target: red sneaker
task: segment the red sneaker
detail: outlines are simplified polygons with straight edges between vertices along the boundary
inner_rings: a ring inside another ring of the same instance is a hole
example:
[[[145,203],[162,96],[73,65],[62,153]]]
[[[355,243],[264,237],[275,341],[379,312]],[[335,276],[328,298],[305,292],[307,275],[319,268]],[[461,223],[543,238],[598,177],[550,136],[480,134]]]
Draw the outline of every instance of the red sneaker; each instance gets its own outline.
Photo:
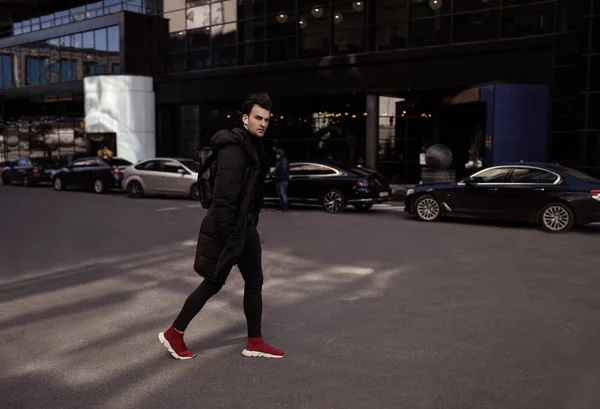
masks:
[[[243,350],[242,354],[247,357],[254,357],[277,358],[283,358],[285,355],[284,351],[273,347],[263,341],[262,337],[249,337],[248,340],[247,347]]]
[[[174,358],[182,360],[194,358],[195,354],[187,348],[184,342],[182,333],[178,332],[175,328],[171,326],[167,331],[159,333],[158,337],[160,342],[165,346]]]

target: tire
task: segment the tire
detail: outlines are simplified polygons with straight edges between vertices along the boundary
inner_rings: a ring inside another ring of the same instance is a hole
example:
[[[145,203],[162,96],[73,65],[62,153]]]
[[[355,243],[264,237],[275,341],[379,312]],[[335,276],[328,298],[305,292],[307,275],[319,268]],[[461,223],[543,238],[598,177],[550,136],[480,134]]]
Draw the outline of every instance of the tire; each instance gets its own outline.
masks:
[[[196,201],[200,201],[200,192],[199,185],[196,183],[194,183],[191,188],[190,191],[190,196],[192,200]]]
[[[31,187],[33,185],[28,175],[25,175],[23,179],[23,186],[26,187]]]
[[[66,187],[63,181],[60,177],[56,177],[53,181],[53,187],[56,191],[60,191],[65,189]]]
[[[573,211],[565,204],[558,202],[547,204],[540,212],[539,221],[543,229],[548,232],[555,233],[560,233],[569,231],[575,225],[575,217]]]
[[[437,221],[440,217],[442,213],[442,209],[438,201],[433,196],[429,195],[425,195],[418,198],[415,202],[414,207],[414,211],[418,219],[422,221],[429,222]]]
[[[355,204],[354,206],[357,211],[361,211],[362,212],[370,210],[373,206],[373,203],[361,203],[359,204]]]
[[[104,193],[106,190],[104,181],[100,179],[96,179],[98,180],[95,180],[94,185],[93,187],[95,192],[99,194]]]
[[[340,213],[344,211],[346,207],[346,200],[343,194],[339,191],[334,189],[326,192],[323,196],[322,201],[322,205],[325,211],[329,213]]]
[[[7,175],[2,175],[2,184],[6,186],[10,185],[11,183],[6,176]]]
[[[127,186],[127,188],[128,196],[132,198],[142,198],[144,195],[144,191],[142,186],[139,182],[135,181],[131,181]]]

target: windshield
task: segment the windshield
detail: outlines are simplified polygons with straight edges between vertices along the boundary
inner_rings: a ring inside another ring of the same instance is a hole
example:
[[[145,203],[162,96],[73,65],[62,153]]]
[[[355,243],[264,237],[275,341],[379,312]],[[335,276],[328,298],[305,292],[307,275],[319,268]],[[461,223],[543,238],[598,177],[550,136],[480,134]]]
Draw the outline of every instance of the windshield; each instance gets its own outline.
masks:
[[[200,168],[199,164],[196,162],[192,160],[182,160],[181,163],[193,172],[198,173]]]
[[[352,172],[357,174],[360,176],[367,177],[371,176],[373,177],[377,177],[381,176],[378,173],[366,168],[358,167],[352,167],[351,170]]]
[[[571,168],[563,167],[562,166],[558,169],[566,174],[570,176],[578,179],[584,182],[592,184],[596,184],[600,185],[600,180],[597,179],[589,175]]]

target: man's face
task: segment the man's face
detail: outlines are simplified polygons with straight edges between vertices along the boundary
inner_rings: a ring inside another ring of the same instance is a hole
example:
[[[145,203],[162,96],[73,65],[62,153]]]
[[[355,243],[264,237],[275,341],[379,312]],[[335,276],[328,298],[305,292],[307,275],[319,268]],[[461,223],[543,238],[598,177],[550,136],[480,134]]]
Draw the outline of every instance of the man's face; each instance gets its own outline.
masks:
[[[243,115],[244,127],[253,135],[257,137],[263,137],[266,131],[269,124],[270,116],[270,111],[267,110],[257,105],[254,105],[249,115]]]
[[[278,152],[276,155],[276,159],[278,160],[282,157],[281,156]]]

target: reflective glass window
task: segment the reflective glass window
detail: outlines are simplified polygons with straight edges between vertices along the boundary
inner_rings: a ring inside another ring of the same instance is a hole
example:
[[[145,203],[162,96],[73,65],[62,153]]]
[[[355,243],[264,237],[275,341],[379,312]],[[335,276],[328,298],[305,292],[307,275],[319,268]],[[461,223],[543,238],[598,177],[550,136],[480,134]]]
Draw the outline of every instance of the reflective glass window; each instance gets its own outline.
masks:
[[[50,28],[54,26],[54,15],[52,14],[52,15],[41,16],[41,28],[44,29]]]
[[[104,8],[103,2],[99,2],[91,3],[86,6],[86,16],[89,18],[93,18],[101,16],[105,13],[104,12],[103,6]]]

